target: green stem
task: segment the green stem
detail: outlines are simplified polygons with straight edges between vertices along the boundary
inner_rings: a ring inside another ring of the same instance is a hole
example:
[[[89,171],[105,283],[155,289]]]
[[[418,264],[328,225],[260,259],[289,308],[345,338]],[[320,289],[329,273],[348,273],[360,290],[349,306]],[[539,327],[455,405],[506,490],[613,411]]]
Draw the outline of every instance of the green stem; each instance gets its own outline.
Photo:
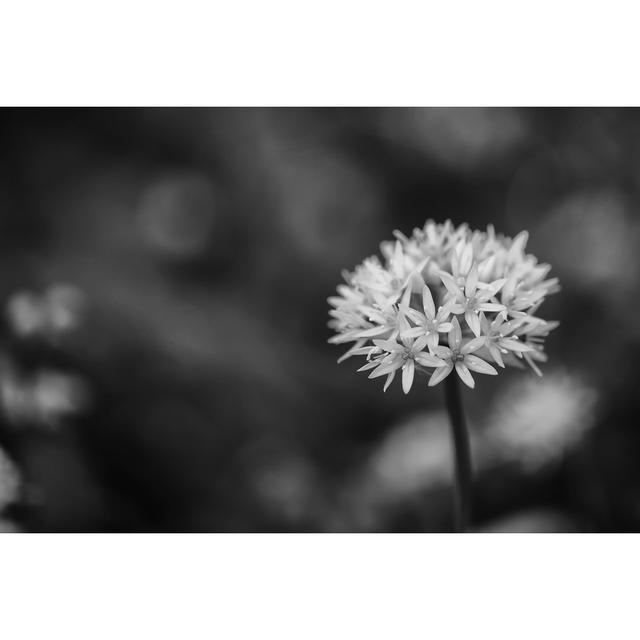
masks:
[[[445,378],[445,398],[450,420],[453,445],[455,457],[455,530],[459,532],[466,532],[469,526],[471,514],[472,475],[469,436],[465,420],[461,397],[459,381],[455,369]]]

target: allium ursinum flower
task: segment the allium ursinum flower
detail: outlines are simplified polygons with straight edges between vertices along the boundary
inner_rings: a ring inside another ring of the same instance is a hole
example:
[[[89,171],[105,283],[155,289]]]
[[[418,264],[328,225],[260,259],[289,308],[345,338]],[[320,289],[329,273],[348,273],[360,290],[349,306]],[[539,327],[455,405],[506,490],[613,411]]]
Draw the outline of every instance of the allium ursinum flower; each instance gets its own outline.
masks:
[[[449,346],[438,346],[434,349],[434,353],[445,362],[445,367],[435,370],[429,381],[428,386],[436,385],[449,375],[454,369],[462,381],[471,388],[475,387],[475,382],[469,370],[490,375],[498,375],[496,369],[485,361],[473,354],[484,346],[484,337],[476,337],[463,343],[461,328],[458,320],[454,317],[452,321],[452,328],[448,336]]]
[[[479,312],[484,311],[506,311],[506,306],[491,301],[505,283],[505,279],[497,280],[487,285],[479,283],[478,266],[474,265],[463,279],[463,284],[458,284],[462,279],[462,275],[457,279],[444,271],[439,274],[442,281],[448,291],[445,301],[452,302],[451,311],[455,314],[464,314],[466,323],[476,337],[480,335],[481,330]],[[471,248],[470,244],[465,248]]]
[[[390,302],[396,302],[405,288],[414,277],[416,273],[420,273],[425,266],[429,259],[424,257],[422,259],[413,257],[405,253],[401,242],[398,239],[393,245],[392,250],[392,243],[381,243],[381,251],[387,260],[387,269],[392,277],[389,285],[391,289],[392,293],[390,297]]]
[[[387,379],[384,386],[385,392],[393,380],[398,370],[402,369],[402,387],[405,394],[409,392],[413,383],[416,367],[445,367],[446,363],[441,359],[424,351],[428,340],[427,334],[415,339],[401,336],[407,331],[409,326],[402,312],[399,312],[400,343],[395,340],[373,340],[374,346],[369,355],[373,356],[369,362],[358,370],[362,371],[373,369],[368,378],[373,378],[386,375]]]
[[[426,336],[427,340],[427,345],[430,349],[434,349],[439,343],[439,338],[438,333],[442,332],[447,333],[452,329],[452,324],[448,320],[451,313],[451,305],[440,306],[436,313],[435,304],[432,295],[428,287],[423,280],[422,289],[422,304],[423,312],[409,307],[407,304],[403,305],[403,311],[417,326],[405,330],[401,333],[401,337],[405,338],[422,336]]]
[[[529,365],[537,374],[542,375],[536,363],[545,361],[544,339],[557,324],[534,316],[546,296],[559,290],[557,278],[547,279],[550,267],[524,251],[529,234],[522,232],[513,239],[497,234],[491,225],[486,231],[473,231],[465,224],[455,227],[449,220],[442,225],[428,220],[422,229],[415,229],[410,238],[396,230],[396,241],[381,243],[382,261],[376,256],[368,258],[351,273],[343,273],[346,283],[338,286],[338,295],[330,298],[332,320],[328,323],[337,333],[329,341],[335,344],[354,343],[339,361],[352,356],[366,356],[368,361],[361,370],[374,370],[369,377],[387,375],[385,390],[391,382],[396,371],[402,369],[405,393],[410,388],[416,369],[430,374],[429,385],[435,385],[454,370],[468,386],[474,386],[470,371],[492,374],[498,373],[486,360],[492,360],[501,367]]]
[[[511,353],[522,354],[533,350],[533,348],[523,343],[514,332],[521,322],[517,320],[506,321],[503,315],[498,314],[493,322],[489,322],[484,313],[480,313],[480,318],[482,335],[484,339],[484,345],[492,359],[501,367],[505,367],[504,360],[502,356]]]

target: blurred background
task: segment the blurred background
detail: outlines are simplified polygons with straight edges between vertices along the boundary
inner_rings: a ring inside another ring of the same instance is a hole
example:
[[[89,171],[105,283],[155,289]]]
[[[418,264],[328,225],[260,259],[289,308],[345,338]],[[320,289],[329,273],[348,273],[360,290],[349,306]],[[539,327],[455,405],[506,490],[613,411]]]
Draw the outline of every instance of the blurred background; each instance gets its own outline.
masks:
[[[549,337],[544,379],[514,369],[464,392],[475,463],[475,526],[478,531],[640,531],[640,295],[640,111],[619,109],[0,109],[0,531],[149,532],[413,532],[450,530],[453,469],[442,387],[417,386],[405,397],[396,383],[383,395],[382,383],[355,372],[357,359],[335,364],[344,349],[328,345],[328,303],[344,268],[351,269],[398,228],[407,233],[430,217],[483,228],[489,223],[507,235],[530,231],[529,251],[551,265],[564,290],[544,303],[539,315],[562,323]]]

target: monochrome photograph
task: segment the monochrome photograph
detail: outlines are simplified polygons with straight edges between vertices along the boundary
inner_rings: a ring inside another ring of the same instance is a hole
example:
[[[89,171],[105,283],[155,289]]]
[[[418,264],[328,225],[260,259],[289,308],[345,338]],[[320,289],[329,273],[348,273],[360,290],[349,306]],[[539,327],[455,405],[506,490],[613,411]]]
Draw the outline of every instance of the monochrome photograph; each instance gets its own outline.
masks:
[[[418,107],[390,108],[31,108],[0,108],[0,306],[0,530],[9,533],[607,533],[640,531],[640,435],[638,424],[640,237],[640,112],[632,108]]]
[[[636,81],[638,11],[630,3],[510,2],[304,2],[115,0],[103,3],[35,1],[4,6],[0,44],[0,498],[1,633],[12,640],[176,640],[367,640],[634,639],[640,522],[640,329],[640,95]]]

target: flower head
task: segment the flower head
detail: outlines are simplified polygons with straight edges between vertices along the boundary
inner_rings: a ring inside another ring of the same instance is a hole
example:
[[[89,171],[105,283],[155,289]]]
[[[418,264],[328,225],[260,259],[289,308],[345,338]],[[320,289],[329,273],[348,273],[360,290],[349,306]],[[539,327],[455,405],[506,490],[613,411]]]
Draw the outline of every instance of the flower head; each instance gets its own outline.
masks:
[[[332,319],[329,324],[337,333],[329,341],[335,344],[354,343],[339,361],[354,356],[365,356],[368,362],[358,370],[368,371],[371,378],[386,376],[384,390],[388,388],[398,371],[402,371],[402,386],[406,394],[411,389],[416,370],[430,374],[428,386],[436,385],[454,371],[469,387],[475,387],[472,372],[494,375],[498,372],[488,361],[492,361],[500,367],[529,365],[537,374],[542,375],[537,363],[546,361],[544,339],[557,324],[535,316],[545,297],[559,290],[557,278],[547,279],[550,267],[524,251],[529,234],[522,232],[513,239],[497,234],[491,225],[486,232],[472,230],[465,224],[455,227],[449,220],[440,225],[430,220],[408,237],[398,231],[393,232],[397,240],[381,244],[382,261],[376,256],[368,258],[352,272],[343,273],[346,283],[338,286],[338,295],[329,298]]]

